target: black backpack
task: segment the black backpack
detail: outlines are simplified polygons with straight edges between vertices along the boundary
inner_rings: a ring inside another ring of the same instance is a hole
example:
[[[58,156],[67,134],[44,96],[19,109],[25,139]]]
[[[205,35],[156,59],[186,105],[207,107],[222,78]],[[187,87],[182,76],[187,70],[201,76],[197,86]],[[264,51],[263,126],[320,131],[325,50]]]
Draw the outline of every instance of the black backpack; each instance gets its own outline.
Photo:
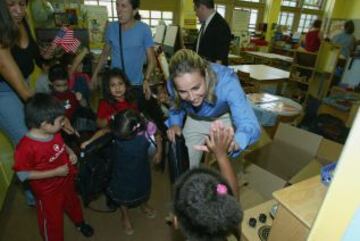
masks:
[[[82,150],[80,154],[80,158],[78,163],[79,171],[76,181],[77,190],[80,195],[82,200],[85,207],[88,207],[90,202],[96,199],[99,195],[103,193],[107,187],[111,177],[112,166],[112,162],[110,156],[110,150],[113,138],[112,134],[109,133],[89,144],[86,149]]]
[[[176,181],[179,176],[189,169],[189,156],[187,147],[183,135],[179,136],[175,135],[175,142],[168,141],[168,158],[169,168],[170,180],[172,184]]]
[[[346,140],[349,130],[345,125],[343,121],[338,118],[333,116],[329,114],[321,114],[315,118],[310,126],[310,131],[320,135],[327,139],[333,140],[333,141],[344,144]]]

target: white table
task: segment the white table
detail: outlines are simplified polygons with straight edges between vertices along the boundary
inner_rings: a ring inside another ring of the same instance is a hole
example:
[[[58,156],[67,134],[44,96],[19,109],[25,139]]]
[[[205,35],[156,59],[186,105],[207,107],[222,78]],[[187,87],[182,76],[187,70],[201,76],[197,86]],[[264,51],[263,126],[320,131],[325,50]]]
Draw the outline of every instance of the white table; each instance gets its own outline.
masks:
[[[231,54],[228,55],[228,60],[229,64],[240,64],[243,58],[239,55]]]
[[[287,123],[292,122],[303,112],[303,107],[298,103],[288,98],[280,96],[270,94],[266,93],[252,93],[246,95],[256,115],[259,122],[264,128],[271,137],[273,137],[276,131],[279,122],[283,122]]]
[[[289,79],[290,73],[290,72],[284,70],[269,66],[259,64],[261,65],[232,65],[228,67],[232,68],[235,72],[240,71],[250,73],[250,78],[257,81],[259,86],[264,85],[276,85],[277,87],[277,94],[280,94],[282,89],[282,85],[284,81],[285,80]]]
[[[254,51],[246,51],[247,54],[252,55],[256,57],[264,58],[272,60],[278,60],[283,61],[288,63],[292,63],[294,58],[286,56],[273,53],[262,52]]]

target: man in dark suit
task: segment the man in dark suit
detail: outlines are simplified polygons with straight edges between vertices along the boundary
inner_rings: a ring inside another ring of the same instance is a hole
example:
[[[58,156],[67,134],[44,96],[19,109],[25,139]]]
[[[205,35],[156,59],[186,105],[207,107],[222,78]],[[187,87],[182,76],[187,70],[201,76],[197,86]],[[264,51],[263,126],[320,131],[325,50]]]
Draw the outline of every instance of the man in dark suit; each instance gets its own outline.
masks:
[[[225,20],[214,8],[214,0],[193,0],[194,5],[194,9],[198,18],[202,25],[197,40],[195,44],[195,50],[199,55],[208,60],[212,62],[216,62],[224,65],[228,65],[228,56],[231,38],[231,32],[229,26]]]

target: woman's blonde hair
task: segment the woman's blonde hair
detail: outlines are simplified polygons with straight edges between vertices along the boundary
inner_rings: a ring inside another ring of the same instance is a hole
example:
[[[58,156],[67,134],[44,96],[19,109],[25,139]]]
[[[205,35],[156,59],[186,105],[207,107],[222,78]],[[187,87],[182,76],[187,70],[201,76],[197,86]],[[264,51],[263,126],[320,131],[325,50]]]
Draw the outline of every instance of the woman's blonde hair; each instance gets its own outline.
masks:
[[[176,86],[174,80],[175,78],[187,73],[199,72],[201,76],[205,77],[206,89],[206,95],[205,99],[211,103],[216,103],[216,96],[214,92],[215,87],[217,79],[216,75],[212,69],[209,62],[199,56],[198,54],[191,50],[187,49],[182,49],[175,53],[175,54],[171,59],[169,65],[170,76],[170,80],[172,83],[173,93],[175,93],[175,107],[179,109],[181,100],[176,90]]]

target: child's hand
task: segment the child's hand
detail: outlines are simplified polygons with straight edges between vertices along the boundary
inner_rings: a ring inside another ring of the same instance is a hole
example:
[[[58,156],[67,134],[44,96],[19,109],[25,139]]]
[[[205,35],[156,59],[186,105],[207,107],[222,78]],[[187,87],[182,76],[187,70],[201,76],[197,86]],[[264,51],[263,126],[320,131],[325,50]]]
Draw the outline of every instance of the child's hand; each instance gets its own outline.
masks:
[[[64,120],[62,130],[66,133],[70,135],[74,134],[78,137],[80,137],[79,133],[75,130],[77,129],[74,129],[70,122],[68,118],[64,118]]]
[[[162,156],[160,151],[157,151],[153,157],[152,161],[154,165],[155,164],[156,165],[160,163],[161,161],[161,156]]]
[[[227,148],[224,150],[228,152],[234,150],[237,146],[233,140],[234,132],[233,128],[231,127],[225,127],[223,123],[221,121],[217,120],[212,123],[211,124],[209,132],[209,137],[205,138],[205,143],[202,145],[194,145],[193,148],[197,150],[202,151],[208,152],[210,151],[214,152],[215,156],[219,151],[219,149],[223,149],[224,144]],[[230,137],[230,142],[228,143],[229,139]]]
[[[81,93],[80,92],[76,92],[75,94],[76,98],[79,102],[81,101],[83,97]]]
[[[80,144],[80,148],[83,149],[85,149],[87,146],[88,145],[92,142],[89,140],[87,141],[86,141]]]
[[[63,164],[65,165],[60,166],[55,169],[55,176],[67,176],[69,172],[69,168],[67,164]]]
[[[71,164],[74,165],[77,163],[78,159],[77,155],[73,152],[71,153],[69,153],[69,159]]]
[[[227,155],[227,153],[232,143],[233,143],[234,131],[232,127],[225,127],[221,125],[220,126],[218,125],[213,128],[210,132],[210,136],[205,138],[205,143],[209,150],[213,152],[217,158],[217,159],[221,159],[220,157],[228,156]]]

